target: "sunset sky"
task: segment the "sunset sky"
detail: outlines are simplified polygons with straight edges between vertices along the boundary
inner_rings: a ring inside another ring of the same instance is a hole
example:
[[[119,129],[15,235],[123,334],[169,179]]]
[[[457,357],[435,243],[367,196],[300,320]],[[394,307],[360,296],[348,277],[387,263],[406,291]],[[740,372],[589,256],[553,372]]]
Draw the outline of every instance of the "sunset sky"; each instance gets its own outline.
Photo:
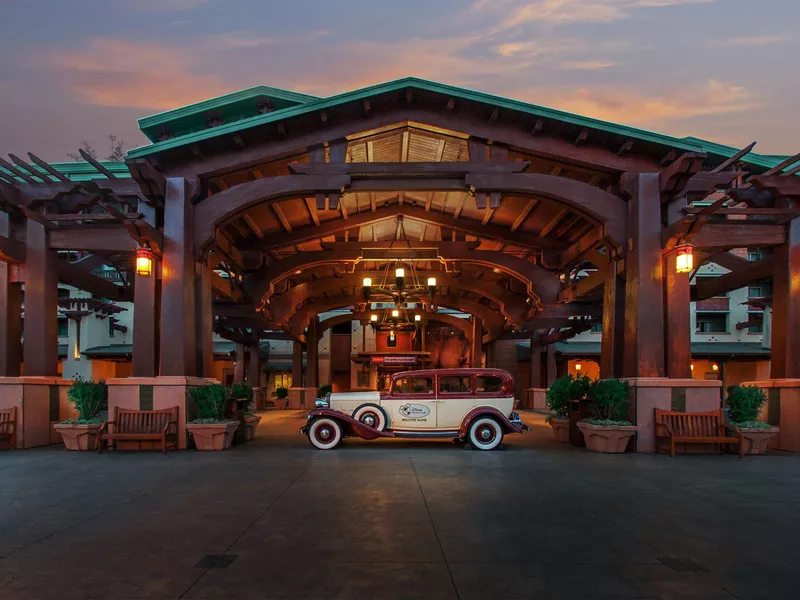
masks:
[[[0,0],[0,154],[33,152],[50,161],[61,161],[86,138],[104,152],[104,137],[113,132],[131,149],[147,142],[135,125],[137,118],[260,83],[322,96],[412,75],[679,136],[691,135],[741,147],[757,139],[756,153],[800,152],[800,0],[368,0]]]

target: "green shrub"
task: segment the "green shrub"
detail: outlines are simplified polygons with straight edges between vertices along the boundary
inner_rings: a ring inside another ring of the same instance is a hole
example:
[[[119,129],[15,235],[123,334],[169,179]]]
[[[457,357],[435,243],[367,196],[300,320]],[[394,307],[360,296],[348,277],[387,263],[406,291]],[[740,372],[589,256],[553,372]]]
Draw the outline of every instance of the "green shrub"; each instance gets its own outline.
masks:
[[[321,398],[325,398],[327,394],[332,392],[332,385],[328,384],[327,384],[320,386],[318,390],[318,397]]]
[[[230,394],[231,398],[238,400],[245,400],[252,401],[254,394],[253,388],[249,382],[242,383],[232,383]]]
[[[767,400],[767,396],[763,389],[756,386],[746,386],[732,385],[727,388],[727,393],[726,404],[730,411],[730,421],[738,425],[742,426],[746,423],[758,422],[758,417],[761,410]]]
[[[574,377],[571,373],[555,380],[548,389],[546,394],[547,404],[551,410],[555,412],[558,417],[567,417],[569,410],[569,401],[579,399],[585,397],[591,385],[591,380],[587,375],[581,374]]]
[[[220,384],[206,384],[206,385],[194,388],[190,392],[191,397],[194,402],[197,416],[191,423],[212,423],[225,421],[225,406],[228,395],[225,387]]]
[[[275,392],[277,399],[282,400],[288,397],[289,392],[288,388],[282,387],[278,387],[280,388],[276,388]]]
[[[78,418],[65,421],[65,423],[91,423],[100,421],[99,414],[103,409],[107,408],[107,401],[108,395],[107,386],[103,380],[96,382],[90,379],[88,380],[78,377],[74,381],[67,393],[68,399],[78,412]]]
[[[629,397],[629,385],[627,381],[612,379],[602,379],[592,383],[587,395],[593,406],[593,418],[587,421],[599,425],[610,425],[631,424],[626,419],[628,415]]]

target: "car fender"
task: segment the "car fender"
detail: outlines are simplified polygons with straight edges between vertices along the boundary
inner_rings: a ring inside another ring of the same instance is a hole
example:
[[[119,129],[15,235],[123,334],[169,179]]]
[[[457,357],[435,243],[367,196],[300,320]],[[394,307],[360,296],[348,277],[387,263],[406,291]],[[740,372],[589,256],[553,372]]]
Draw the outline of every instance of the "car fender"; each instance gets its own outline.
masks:
[[[309,413],[309,422],[315,418],[320,417],[327,417],[337,420],[341,426],[345,436],[356,437],[369,440],[385,437],[394,437],[394,434],[385,430],[381,432],[369,427],[358,421],[348,414],[329,408],[317,408]]]
[[[510,433],[520,433],[524,430],[524,426],[511,422],[506,415],[501,412],[498,408],[490,406],[479,406],[470,410],[464,418],[459,429],[459,437],[464,437],[466,436],[470,426],[475,419],[485,416],[490,416],[496,419],[500,424],[505,434]]]

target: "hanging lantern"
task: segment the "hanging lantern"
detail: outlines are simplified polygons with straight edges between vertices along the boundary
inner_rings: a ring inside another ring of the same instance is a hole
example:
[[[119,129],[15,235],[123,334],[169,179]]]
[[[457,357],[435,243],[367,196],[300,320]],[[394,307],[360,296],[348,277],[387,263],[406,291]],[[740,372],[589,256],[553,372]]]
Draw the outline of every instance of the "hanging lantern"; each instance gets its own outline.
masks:
[[[436,289],[437,281],[435,277],[428,277],[427,281],[428,291],[429,296],[432,297],[435,295]]]
[[[404,279],[405,273],[404,268],[398,267],[395,271],[396,282],[396,286],[398,290],[402,290],[404,287]]]
[[[414,319],[414,320],[416,323],[420,323],[421,321],[421,315],[419,314],[415,314]]]
[[[153,260],[153,252],[149,248],[143,247],[139,247],[136,252],[136,274],[142,276],[148,276],[152,274]]]
[[[395,333],[393,329],[389,334],[389,340],[393,342],[395,339]]]
[[[582,365],[580,362],[576,362],[574,366],[575,370],[577,371],[581,371],[582,369]]]
[[[376,314],[371,314],[370,317],[370,322],[373,323],[377,323],[378,321],[378,315]]]
[[[676,255],[676,273],[691,273],[693,270],[693,246],[689,244],[684,244],[677,247],[675,257]]]
[[[715,372],[719,370],[719,365],[716,363],[712,363],[711,367],[713,372],[714,370]]]
[[[397,309],[393,309],[391,312],[392,319],[397,320],[399,319],[399,310]]]
[[[370,277],[364,277],[362,283],[362,294],[365,301],[369,301],[370,296],[371,292],[372,280]]]

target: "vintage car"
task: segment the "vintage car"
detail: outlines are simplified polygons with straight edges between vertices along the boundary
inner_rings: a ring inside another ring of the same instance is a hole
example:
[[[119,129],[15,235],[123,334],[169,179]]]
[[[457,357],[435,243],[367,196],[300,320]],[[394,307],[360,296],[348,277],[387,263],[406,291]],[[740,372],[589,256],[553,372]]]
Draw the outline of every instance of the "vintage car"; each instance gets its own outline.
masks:
[[[308,422],[300,431],[307,436],[314,447],[323,450],[334,449],[346,437],[359,437],[367,440],[396,437],[441,437],[461,440],[480,450],[492,450],[500,446],[506,433],[520,433],[527,428],[514,410],[514,384],[512,376],[504,370],[487,369],[444,369],[401,372],[393,375],[389,393],[383,396],[376,391],[337,393],[330,393],[308,416]]]

